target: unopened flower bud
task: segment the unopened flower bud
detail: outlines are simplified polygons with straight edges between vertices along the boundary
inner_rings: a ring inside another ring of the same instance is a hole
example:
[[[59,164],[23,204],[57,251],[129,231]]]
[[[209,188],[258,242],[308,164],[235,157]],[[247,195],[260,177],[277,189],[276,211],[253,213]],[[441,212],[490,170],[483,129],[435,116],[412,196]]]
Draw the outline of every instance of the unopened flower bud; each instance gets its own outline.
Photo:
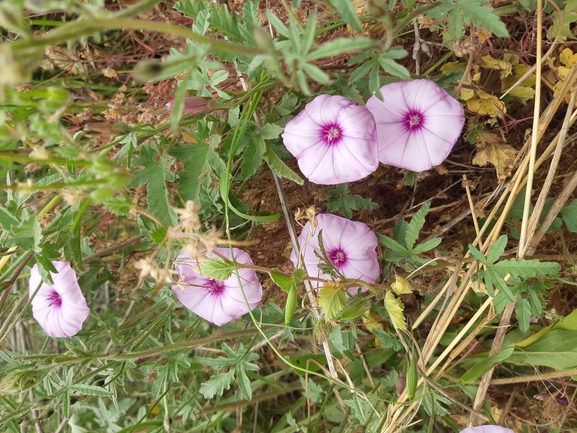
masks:
[[[212,111],[217,108],[217,104],[212,98],[202,97],[185,97],[183,111],[185,113],[199,114],[208,113]],[[169,101],[166,105],[167,110],[173,110],[174,106],[174,101]]]

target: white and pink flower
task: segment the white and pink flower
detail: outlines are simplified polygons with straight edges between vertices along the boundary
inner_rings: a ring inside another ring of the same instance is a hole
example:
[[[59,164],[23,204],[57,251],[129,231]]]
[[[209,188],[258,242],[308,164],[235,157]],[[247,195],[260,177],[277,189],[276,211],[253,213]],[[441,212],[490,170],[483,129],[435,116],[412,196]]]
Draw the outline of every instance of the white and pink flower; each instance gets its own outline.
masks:
[[[298,239],[299,245],[305,268],[309,276],[331,280],[330,276],[320,270],[322,252],[319,243],[319,233],[322,229],[323,247],[329,260],[336,270],[345,278],[353,280],[359,279],[370,284],[375,283],[380,274],[380,270],[376,250],[378,243],[376,235],[363,222],[356,222],[331,214],[321,214],[316,216],[316,228],[310,222],[306,223]],[[297,267],[298,261],[294,248],[291,254],[291,260]],[[350,291],[357,291],[356,287]]]
[[[52,261],[57,273],[50,273],[54,285],[43,282],[39,272],[37,264],[32,267],[29,283],[29,297],[33,296],[38,288],[38,291],[31,301],[33,315],[43,329],[49,337],[62,338],[70,337],[76,334],[82,329],[82,325],[90,313],[84,296],[78,283],[77,275],[68,262],[60,261]]]
[[[324,94],[319,96],[306,105],[305,109],[286,125],[282,138],[286,147],[297,159],[299,167],[305,177],[313,183],[326,185],[350,182],[360,180],[375,171],[378,167],[377,144],[375,121],[368,109],[350,101],[342,96],[332,96]]]
[[[418,172],[424,171],[442,163],[448,156],[461,133],[465,122],[464,110],[460,103],[434,82],[423,79],[413,81],[393,83],[381,87],[382,101],[375,96],[371,97],[367,103],[367,107],[375,118],[378,138],[378,158],[381,163]]]
[[[217,280],[205,277],[199,273],[199,264],[204,258],[193,259],[187,254],[180,254],[175,262],[175,267],[179,277],[178,284],[172,286],[173,292],[179,301],[187,308],[197,315],[214,324],[221,326],[247,313],[256,307],[262,298],[262,287],[254,270],[243,268],[238,269],[238,276],[234,270],[232,274],[227,280]],[[239,249],[233,248],[235,261],[240,264],[253,264],[249,254]],[[220,258],[214,252],[232,261],[230,249],[226,248],[215,248],[213,253],[207,253],[205,258]],[[242,289],[238,280],[242,283]]]

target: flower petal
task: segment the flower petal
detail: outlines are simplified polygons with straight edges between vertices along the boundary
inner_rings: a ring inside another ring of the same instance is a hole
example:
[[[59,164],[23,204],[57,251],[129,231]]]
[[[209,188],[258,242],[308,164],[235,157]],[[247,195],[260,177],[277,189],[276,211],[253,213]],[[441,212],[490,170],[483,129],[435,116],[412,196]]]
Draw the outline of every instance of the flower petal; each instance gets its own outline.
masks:
[[[367,107],[376,119],[377,133],[380,162],[418,172],[426,170],[443,162],[449,154],[461,134],[465,119],[464,110],[460,103],[434,82],[427,80],[413,80],[415,81],[388,84],[381,88],[384,102],[374,96],[369,99]],[[416,118],[415,123],[408,122],[412,115]]]
[[[29,283],[29,295],[33,296],[38,288],[36,295],[31,301],[33,315],[48,336],[59,338],[65,338],[75,335],[82,329],[82,325],[90,313],[84,296],[78,283],[77,275],[68,262],[58,261],[52,261],[58,273],[51,273],[54,285],[47,284],[42,281],[37,264],[32,267]]]
[[[503,427],[495,425],[483,425],[485,426],[470,427],[463,430],[459,433],[515,433],[513,430]]]
[[[366,108],[353,103],[341,96],[320,95],[308,104],[303,111],[288,123],[283,134],[283,140],[287,148],[297,159],[302,173],[312,182],[319,184],[335,184],[355,181],[365,177],[377,169],[378,165],[376,127],[373,116]],[[334,135],[328,134],[329,130],[334,131]]]
[[[317,228],[313,229],[309,221],[304,227],[298,239],[300,249],[305,267],[309,276],[330,279],[328,275],[324,274],[318,267],[321,261],[316,254],[321,254],[318,239],[318,234],[322,229],[322,237],[324,248],[327,253],[334,250],[342,251],[346,257],[346,263],[338,269],[346,279],[360,279],[368,283],[374,283],[380,275],[380,270],[376,250],[378,243],[376,236],[364,223],[356,222],[330,214],[316,215]],[[291,259],[296,267],[298,262],[295,250],[291,251]],[[356,291],[357,287],[350,290]],[[316,284],[317,289],[320,284]]]
[[[262,287],[255,272],[250,269],[242,268],[235,272],[226,281],[215,281],[198,274],[198,264],[197,259],[192,260],[188,254],[180,254],[174,265],[179,275],[179,284],[172,287],[174,295],[191,311],[206,320],[219,326],[223,325],[255,308],[262,299]],[[236,263],[243,264],[253,264],[248,253],[233,247]],[[229,248],[215,248],[213,253],[206,254],[206,258],[218,258],[217,253],[227,258],[233,259]],[[242,289],[239,283],[239,277],[242,284]]]

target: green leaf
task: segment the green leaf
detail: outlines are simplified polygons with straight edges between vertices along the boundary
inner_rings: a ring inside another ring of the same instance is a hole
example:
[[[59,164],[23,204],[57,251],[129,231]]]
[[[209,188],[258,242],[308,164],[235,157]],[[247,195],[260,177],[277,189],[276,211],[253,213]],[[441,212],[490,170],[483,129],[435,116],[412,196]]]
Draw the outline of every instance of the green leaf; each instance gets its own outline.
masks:
[[[262,162],[264,153],[266,147],[264,141],[259,137],[255,137],[255,139],[251,141],[248,147],[244,150],[241,166],[241,174],[244,179],[248,179],[256,173]]]
[[[278,177],[287,179],[291,180],[297,184],[302,185],[304,184],[304,180],[284,163],[269,145],[267,143],[263,157],[265,161],[269,167]]]
[[[216,396],[222,396],[225,389],[229,389],[231,384],[234,380],[234,376],[235,370],[232,369],[225,373],[220,373],[216,375],[211,376],[210,379],[202,384],[199,391],[206,399],[210,399]]]
[[[461,0],[456,2],[461,14],[463,22],[467,25],[471,23],[476,26],[481,26],[498,37],[508,37],[509,35],[505,24],[494,13],[492,7],[482,5],[488,2],[481,0]]]
[[[144,168],[135,172],[130,187],[136,187],[146,184],[147,188],[147,198],[149,211],[165,224],[173,227],[177,221],[177,216],[173,209],[170,205],[168,199],[170,195],[167,186],[166,182],[173,182],[175,179],[174,174],[167,168],[172,165],[173,159],[166,155],[159,152],[155,145],[147,144],[140,148],[140,155],[133,159],[133,166],[143,166]]]
[[[396,241],[393,239],[385,235],[382,235],[377,233],[377,237],[380,242],[388,248],[404,256],[408,256],[410,255],[410,251],[408,250]]]
[[[519,328],[523,333],[529,330],[531,314],[531,307],[530,302],[526,299],[521,298],[517,300],[516,305],[516,316],[519,324]]]
[[[353,29],[359,33],[363,32],[362,26],[359,18],[356,13],[354,3],[350,0],[332,0],[332,4],[342,17],[344,22],[350,25]]]
[[[406,248],[411,251],[415,243],[419,236],[420,231],[423,227],[425,222],[425,218],[430,208],[430,202],[425,202],[419,210],[413,217],[407,227],[405,235]]]
[[[229,279],[234,269],[234,265],[232,262],[228,262],[218,259],[214,258],[210,258],[199,262],[201,274],[206,277],[211,279],[223,281]]]
[[[496,262],[503,254],[505,250],[508,240],[506,235],[501,235],[491,246],[491,248],[487,255],[487,264],[491,264]]]
[[[561,268],[559,263],[553,262],[540,262],[538,259],[526,260],[509,259],[500,261],[491,266],[491,269],[493,269],[503,276],[509,273],[513,276],[528,278],[540,275],[554,275],[558,273]]]
[[[403,312],[404,310],[404,305],[391,291],[387,291],[385,295],[385,307],[389,315],[394,326],[396,330],[406,329],[406,320]]]
[[[310,63],[306,63],[302,65],[303,71],[307,73],[311,78],[319,83],[324,84],[330,84],[330,78],[323,70],[318,67]]]
[[[128,216],[128,215],[133,204],[132,202],[123,197],[113,197],[108,199],[103,202],[104,206],[111,212],[119,216]]]
[[[310,62],[322,58],[337,56],[344,53],[349,53],[354,51],[358,51],[370,48],[373,44],[372,39],[356,37],[354,38],[339,38],[323,43],[318,49],[307,55],[306,60]]]
[[[413,247],[412,254],[413,254],[417,255],[435,248],[442,242],[442,238],[434,238],[427,241],[422,244],[418,245],[414,248]]]
[[[238,384],[240,390],[245,399],[250,401],[252,398],[252,390],[250,385],[250,381],[244,370],[242,369],[241,364],[238,364],[236,368],[236,372]]]
[[[345,307],[346,303],[346,297],[344,293],[340,290],[329,285],[325,285],[325,286],[321,288],[318,295],[319,297],[319,305],[323,313],[325,320],[330,320],[337,316],[340,311]]]
[[[278,125],[268,123],[266,124],[260,128],[260,132],[263,139],[268,140],[270,140],[275,139],[279,137],[283,130],[283,128]]]
[[[577,367],[577,334],[574,330],[554,329],[547,333],[541,338],[535,342],[527,346],[521,348],[517,346],[513,353],[506,361],[516,365],[541,366],[545,366],[558,370],[572,369]]]
[[[374,210],[378,208],[378,204],[374,203],[370,199],[366,199],[358,195],[349,195],[349,189],[347,184],[340,184],[335,189],[330,191],[326,199],[328,203],[328,207],[329,211],[333,212],[337,211],[347,218],[351,219],[353,210],[363,209]]]
[[[486,258],[474,245],[470,244],[468,246],[470,252],[474,259],[475,259],[484,264],[488,263]]]
[[[89,385],[79,384],[69,386],[69,389],[77,393],[84,395],[89,395],[103,397],[109,397],[114,395],[113,393],[102,388],[103,387]]]
[[[291,277],[289,277],[279,274],[273,272],[269,273],[269,274],[272,280],[282,289],[288,293],[293,283],[293,281]]]
[[[410,72],[402,65],[398,63],[394,60],[385,58],[379,58],[379,62],[384,71],[394,76],[407,80],[411,78]]]
[[[290,34],[288,29],[280,19],[273,13],[269,10],[267,8],[266,13],[266,15],[269,22],[281,35],[288,39],[290,39]]]
[[[356,297],[337,317],[337,321],[345,321],[352,320],[364,314],[371,306],[371,302],[368,298]]]
[[[569,205],[563,207],[560,212],[561,212],[563,219],[568,231],[573,233],[577,233],[577,199],[572,201]]]

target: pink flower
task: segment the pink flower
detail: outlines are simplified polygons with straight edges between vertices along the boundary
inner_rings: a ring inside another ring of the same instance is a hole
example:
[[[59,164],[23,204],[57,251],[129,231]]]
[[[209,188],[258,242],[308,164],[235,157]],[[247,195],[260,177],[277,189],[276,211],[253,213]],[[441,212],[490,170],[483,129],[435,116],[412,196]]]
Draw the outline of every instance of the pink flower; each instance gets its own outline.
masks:
[[[319,184],[337,184],[360,180],[376,170],[378,166],[376,129],[373,117],[366,107],[360,106],[341,96],[320,95],[308,104],[303,111],[286,125],[283,137],[286,148],[297,158],[300,170],[312,182]]]
[[[205,277],[198,273],[198,261],[203,259],[193,259],[187,254],[180,254],[175,262],[175,266],[179,277],[179,284],[172,287],[174,295],[191,311],[204,319],[217,325],[221,326],[247,313],[256,307],[262,298],[262,287],[254,270],[243,268],[238,269],[238,274],[242,283],[242,291],[239,283],[239,279],[235,271],[227,280],[216,280]],[[233,248],[236,263],[253,265],[250,255],[240,249]],[[226,248],[215,248],[214,251],[231,260],[232,260],[230,249]],[[215,253],[207,253],[206,258],[219,258]],[[249,305],[247,305],[243,296],[243,290]]]
[[[460,103],[434,82],[423,79],[406,82],[393,83],[381,87],[383,102],[373,95],[366,104],[376,121],[379,153],[379,161],[386,164],[418,172],[430,169],[433,166],[441,164],[449,154],[460,135],[465,121],[464,110]]]
[[[89,315],[90,311],[88,307],[84,296],[78,283],[77,275],[68,262],[60,261],[52,261],[57,273],[50,272],[54,285],[50,285],[42,281],[37,264],[32,267],[29,283],[29,296],[33,296],[40,285],[40,288],[31,302],[33,315],[49,337],[62,338],[70,337],[80,332],[83,323]]]
[[[485,426],[472,427],[466,428],[459,433],[515,433],[513,430],[503,427],[495,425],[483,425]]]
[[[306,270],[309,276],[331,280],[330,276],[322,272],[318,266],[322,263],[318,255],[322,256],[318,236],[321,229],[323,243],[326,254],[331,263],[344,278],[355,280],[360,279],[370,284],[375,282],[380,274],[380,270],[376,250],[378,243],[376,236],[364,223],[351,221],[347,219],[330,214],[316,215],[317,228],[313,228],[310,221],[306,223],[298,239],[301,252]],[[297,266],[297,257],[294,248],[291,254],[291,260]]]

